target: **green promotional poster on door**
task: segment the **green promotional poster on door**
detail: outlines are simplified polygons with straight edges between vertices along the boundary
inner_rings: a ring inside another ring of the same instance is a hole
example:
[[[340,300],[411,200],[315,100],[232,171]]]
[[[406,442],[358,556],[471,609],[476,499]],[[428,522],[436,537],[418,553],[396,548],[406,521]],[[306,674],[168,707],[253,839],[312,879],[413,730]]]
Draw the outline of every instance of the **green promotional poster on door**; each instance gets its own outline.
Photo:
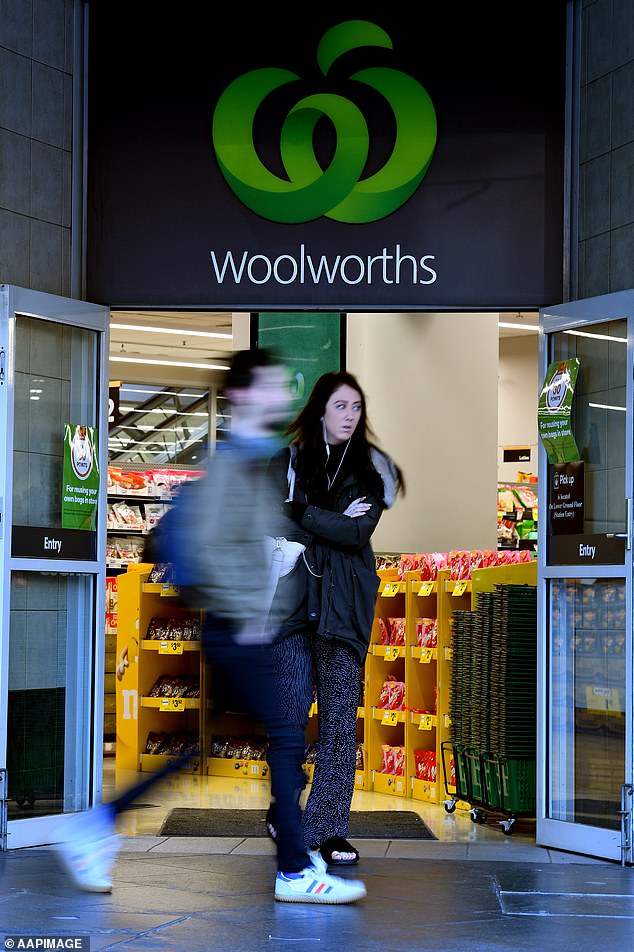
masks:
[[[538,403],[538,426],[539,434],[551,464],[578,461],[580,456],[572,430],[571,419],[571,408],[575,385],[580,365],[578,357],[552,363],[548,368]]]
[[[62,504],[62,528],[88,530],[95,530],[100,478],[98,460],[97,429],[93,427],[83,425],[65,424],[64,431],[63,483]]]

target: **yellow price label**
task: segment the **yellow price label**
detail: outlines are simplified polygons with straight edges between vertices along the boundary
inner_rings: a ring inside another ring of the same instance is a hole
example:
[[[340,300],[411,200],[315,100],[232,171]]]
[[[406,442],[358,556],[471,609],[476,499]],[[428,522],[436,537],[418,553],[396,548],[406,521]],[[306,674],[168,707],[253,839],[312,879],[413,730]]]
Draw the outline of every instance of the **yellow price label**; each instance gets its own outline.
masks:
[[[424,596],[428,596],[433,593],[434,582],[429,580],[421,583],[417,594]]]
[[[164,712],[181,712],[185,710],[184,702],[182,698],[162,698],[161,703],[160,710]]]
[[[386,646],[384,658],[387,661],[396,660],[399,656],[399,650],[398,646]]]
[[[432,715],[425,715],[421,717],[418,726],[418,730],[431,730],[433,725],[432,722]]]
[[[382,594],[383,596],[392,597],[399,593],[399,582],[388,582],[384,587]]]
[[[395,726],[398,722],[398,712],[393,710],[387,710],[383,712],[382,721],[383,724],[391,726]]]
[[[158,653],[161,654],[166,654],[175,655],[183,653],[183,641],[160,641]]]
[[[420,660],[421,663],[428,663],[432,660],[433,654],[433,649],[429,648],[424,648],[421,653]]]
[[[454,586],[453,596],[459,596],[463,594],[466,590],[467,586],[467,580],[459,580],[455,582],[455,588]]]

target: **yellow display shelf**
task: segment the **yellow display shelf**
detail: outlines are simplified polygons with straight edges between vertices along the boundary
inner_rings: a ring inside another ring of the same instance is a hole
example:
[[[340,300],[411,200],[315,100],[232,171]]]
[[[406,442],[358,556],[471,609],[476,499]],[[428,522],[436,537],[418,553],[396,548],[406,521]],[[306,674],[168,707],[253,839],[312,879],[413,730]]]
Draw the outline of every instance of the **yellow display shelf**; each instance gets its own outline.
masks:
[[[180,590],[175,586],[164,583],[152,583],[146,582],[142,587],[142,592],[150,594],[158,594],[163,597],[178,598],[180,597]]]
[[[191,652],[195,651],[200,652],[201,644],[199,641],[180,640],[171,640],[163,641],[156,639],[143,639],[141,643],[142,649],[149,651],[155,651],[159,653],[173,656],[187,652]]]
[[[404,723],[406,718],[406,712],[404,711],[385,709],[373,707],[372,710],[372,718],[380,722],[384,725],[391,726]]]
[[[260,760],[207,757],[207,773],[209,776],[224,777],[246,777],[250,779],[266,780],[270,779],[269,767],[267,762]]]
[[[417,578],[410,578],[409,583],[409,590],[413,594],[421,596],[429,596],[437,594],[438,588],[438,582],[430,580],[421,581]],[[419,573],[408,573],[416,575]]]
[[[201,705],[200,698],[181,698],[141,697],[140,702],[142,707],[157,709],[162,712],[171,713],[195,709],[200,709]]]
[[[138,769],[143,772],[155,772],[163,769],[179,759],[178,755],[140,753],[139,758]],[[201,761],[199,756],[193,756],[189,762],[180,768],[181,773],[201,774]]]
[[[410,723],[418,728],[419,731],[436,729],[438,722],[436,714],[424,713],[410,712]]]
[[[366,790],[366,775],[365,771],[355,770],[355,789],[360,790]]]
[[[375,792],[401,797],[405,797],[407,793],[407,781],[405,776],[400,776],[389,774],[384,774],[378,771],[372,771],[372,787]]]
[[[364,668],[365,702],[357,711],[357,743],[363,743],[364,769],[355,772],[355,790],[371,790],[438,804],[453,789],[445,785],[441,744],[451,740],[451,721],[449,713],[449,688],[453,656],[451,618],[455,610],[474,610],[479,591],[494,591],[496,584],[537,584],[537,562],[532,562],[475,570],[470,580],[451,580],[446,569],[432,582],[422,582],[417,572],[407,572],[405,580],[398,580],[396,570],[381,572],[370,645]],[[146,770],[159,769],[173,757],[143,753],[149,732],[189,729],[200,732],[202,751],[208,750],[206,721],[213,717],[199,699],[150,698],[147,693],[161,672],[197,674],[201,680],[201,697],[207,697],[204,655],[199,641],[162,641],[141,637],[153,616],[192,617],[179,598],[177,589],[162,584],[150,585],[146,580],[152,566],[141,563],[119,578],[118,656],[126,648],[129,664],[117,686],[117,766]],[[203,767],[209,775],[259,779],[269,779],[267,762],[207,758]],[[390,710],[377,707],[385,680],[404,684],[406,711]],[[435,751],[437,776],[435,783],[416,778],[416,751]],[[386,747],[403,748],[405,763],[404,777],[380,773]],[[390,619],[405,619],[405,645],[380,645],[383,633],[380,620],[389,627]],[[417,645],[417,619],[436,619],[437,647]],[[317,703],[310,708],[307,742],[317,741]],[[200,771],[200,758],[194,758],[189,770]],[[306,764],[307,775],[312,782],[313,764]]]
[[[199,641],[149,639],[145,637],[153,618],[161,618],[178,624],[195,618],[202,625],[202,613],[194,611],[175,596],[166,601],[162,594],[163,586],[149,586],[147,580],[153,565],[142,564],[118,577],[117,676],[115,681],[117,738],[115,756],[117,768],[147,771],[158,770],[177,756],[146,753],[149,741],[155,742],[155,735],[166,735],[167,742],[173,733],[176,746],[182,742],[182,735],[186,735],[203,752],[207,749],[206,708],[199,699],[207,696],[207,668]],[[160,680],[172,678],[198,682],[200,698],[167,698],[151,696],[152,689]],[[201,755],[193,757],[185,771],[201,773]]]
[[[390,661],[405,657],[406,650],[404,646],[374,644],[370,646],[370,648],[372,655],[378,658],[382,658],[386,661]]]
[[[427,784],[416,777],[416,751],[433,751],[435,757],[438,741],[438,719],[435,713],[438,701],[438,664],[439,652],[436,646],[418,645],[417,619],[435,620],[436,633],[439,627],[439,595],[441,588],[440,580],[421,582],[418,572],[407,572],[406,625],[407,660],[405,666],[406,704],[409,709],[405,732],[407,796],[433,803],[438,802],[438,784]]]
[[[438,803],[439,797],[439,785],[437,780],[435,783],[412,777],[410,779],[411,783],[410,792],[410,798],[432,803]]]

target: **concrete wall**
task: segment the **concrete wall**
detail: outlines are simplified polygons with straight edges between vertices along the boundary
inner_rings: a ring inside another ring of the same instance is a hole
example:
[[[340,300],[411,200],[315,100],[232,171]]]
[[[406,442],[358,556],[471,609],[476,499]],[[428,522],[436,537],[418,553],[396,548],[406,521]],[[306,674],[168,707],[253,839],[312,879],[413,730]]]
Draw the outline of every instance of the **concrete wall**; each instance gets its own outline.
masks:
[[[0,281],[56,294],[80,296],[81,280],[79,265],[71,275],[73,212],[78,213],[77,200],[73,210],[73,158],[81,164],[81,141],[73,141],[74,94],[73,80],[75,13],[81,18],[83,4],[70,0],[2,0],[0,28]],[[81,230],[78,226],[76,240],[81,241]]]
[[[634,5],[631,0],[584,0],[575,5],[580,15],[580,48],[577,52],[580,74],[579,103],[578,234],[571,236],[578,252],[578,263],[573,260],[571,298],[584,298],[634,287]],[[573,198],[573,224],[576,211]]]

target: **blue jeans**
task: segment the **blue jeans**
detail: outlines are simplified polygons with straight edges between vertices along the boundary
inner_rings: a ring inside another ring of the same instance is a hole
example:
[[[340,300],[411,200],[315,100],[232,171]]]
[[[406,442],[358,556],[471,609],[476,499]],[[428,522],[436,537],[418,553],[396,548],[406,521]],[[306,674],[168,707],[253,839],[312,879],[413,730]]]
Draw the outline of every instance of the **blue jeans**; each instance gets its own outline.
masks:
[[[208,615],[203,632],[203,640],[206,656],[215,671],[220,673],[249,713],[266,727],[269,742],[267,758],[271,774],[271,793],[275,800],[276,838],[278,870],[285,872],[298,872],[310,864],[301,828],[300,795],[306,784],[306,778],[303,768],[305,749],[305,736],[300,724],[291,724],[283,714],[278,693],[278,682],[273,660],[272,645],[240,645],[233,640],[231,623]]]

